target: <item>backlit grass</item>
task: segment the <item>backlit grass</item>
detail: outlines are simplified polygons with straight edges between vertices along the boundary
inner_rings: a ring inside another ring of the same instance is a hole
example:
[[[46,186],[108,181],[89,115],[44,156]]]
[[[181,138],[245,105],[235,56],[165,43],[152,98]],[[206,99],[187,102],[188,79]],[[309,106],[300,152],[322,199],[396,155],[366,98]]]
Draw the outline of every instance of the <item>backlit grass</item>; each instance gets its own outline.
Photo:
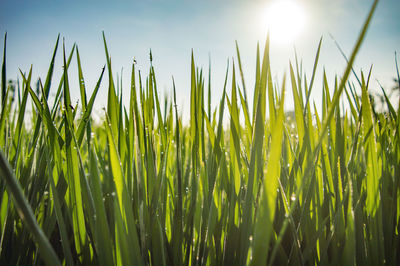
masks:
[[[22,85],[19,91],[6,84],[6,48],[3,57],[0,120],[0,265],[48,264],[161,265],[277,265],[354,264],[363,265],[400,264],[399,250],[400,184],[400,108],[395,109],[386,96],[387,112],[375,110],[369,98],[370,73],[358,73],[359,84],[348,83],[348,78],[376,5],[376,0],[355,44],[342,77],[328,77],[324,74],[322,87],[314,83],[322,39],[319,44],[310,81],[306,80],[297,65],[290,65],[290,71],[279,87],[273,85],[269,57],[269,40],[261,54],[257,49],[256,85],[245,89],[238,48],[236,64],[228,67],[223,91],[216,109],[212,110],[208,74],[197,68],[192,54],[190,94],[190,121],[184,125],[177,111],[174,83],[173,97],[163,104],[158,97],[155,69],[151,66],[147,77],[142,77],[132,64],[129,106],[123,106],[121,93],[116,91],[105,37],[106,64],[91,95],[87,94],[77,45],[68,52],[57,38],[47,76],[41,80],[38,92],[32,89],[32,68],[25,74],[21,73]],[[91,118],[94,103],[104,74],[109,76],[107,107],[104,113],[104,124],[96,125]],[[81,106],[71,106],[69,73],[71,60],[77,60]],[[285,90],[292,92],[294,105],[294,122],[284,111]],[[310,98],[312,89],[323,89],[322,112],[317,111]],[[60,81],[52,80],[55,59],[63,60],[64,70]],[[26,108],[32,102],[32,121],[27,121]],[[57,93],[53,105],[48,102],[50,90]],[[339,104],[340,98],[348,102],[349,110],[343,110]],[[224,128],[223,117],[229,116],[229,125]],[[247,95],[254,92],[253,103],[248,102]],[[331,88],[328,81],[335,81]]]

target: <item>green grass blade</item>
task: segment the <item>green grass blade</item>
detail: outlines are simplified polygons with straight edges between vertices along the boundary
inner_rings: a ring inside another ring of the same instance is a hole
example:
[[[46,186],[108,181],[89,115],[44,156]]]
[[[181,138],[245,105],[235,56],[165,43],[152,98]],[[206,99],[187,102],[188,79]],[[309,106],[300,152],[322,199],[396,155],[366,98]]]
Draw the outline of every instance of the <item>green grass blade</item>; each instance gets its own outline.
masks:
[[[64,127],[65,133],[65,147],[67,163],[67,172],[70,195],[70,206],[73,210],[72,214],[74,229],[74,235],[77,252],[79,255],[82,251],[87,243],[87,235],[83,207],[80,177],[77,152],[73,143],[74,125],[72,110],[71,105],[69,85],[65,52],[65,44],[63,48],[64,62],[64,72],[63,76],[64,82],[64,104],[65,110],[63,115],[65,123]]]
[[[380,170],[378,165],[378,161],[376,143],[375,127],[372,115],[372,110],[366,86],[362,76],[362,113],[364,125],[364,140],[366,152],[367,170],[366,184],[367,190],[367,195],[366,210],[370,215],[374,216],[379,206],[379,190]]]
[[[319,43],[315,59],[313,69],[312,75],[309,87],[308,88],[308,93],[306,99],[305,105],[304,112],[306,112],[307,108],[311,93],[314,82],[315,75],[319,59],[320,52],[322,43],[322,38],[321,36]]]
[[[14,170],[16,165],[20,151],[21,138],[23,133],[22,132],[23,125],[24,123],[24,119],[26,106],[29,90],[32,73],[32,65],[30,69],[30,70],[26,84],[23,95],[22,101],[19,110],[17,123],[15,129],[16,134],[15,134],[13,139],[13,143],[16,148],[16,149],[13,155],[13,162]]]
[[[300,96],[301,92],[297,87],[297,84],[293,69],[291,63],[290,65],[290,73],[292,85],[292,91],[295,109],[295,114],[297,130],[297,135],[298,133],[300,147],[302,147],[305,135],[305,122],[302,111],[303,109],[301,102]]]
[[[327,112],[327,116],[323,123],[322,128],[319,135],[317,147],[321,144],[322,139],[326,132],[329,124],[330,123],[342,92],[344,88],[348,78],[357,54],[366,35],[367,30],[379,0],[375,0],[370,10],[366,20],[363,25],[362,29],[359,35],[356,43],[346,68],[342,77],[339,85],[333,96],[332,103],[328,111]]]
[[[92,111],[94,103],[94,101],[97,95],[102,79],[105,69],[105,67],[103,67],[101,74],[96,84],[96,86],[89,100],[89,102],[85,108],[85,110],[80,122],[79,123],[78,128],[76,134],[79,147],[82,142],[84,134],[84,130],[87,125],[88,125]]]
[[[60,200],[54,181],[52,177],[49,178],[52,194],[53,192],[54,207],[55,213],[56,211],[57,222],[59,227],[60,233],[60,240],[62,241],[62,245],[66,262],[66,265],[74,265],[72,255],[70,248],[70,244],[69,239],[67,233],[66,227],[62,213],[62,210]]]
[[[79,53],[78,46],[76,46],[77,62],[78,67],[78,71],[79,85],[81,98],[82,106],[82,110],[84,113],[86,109],[87,101],[86,92],[84,79],[81,66],[81,62]]]
[[[20,217],[29,230],[31,232],[37,243],[43,259],[48,265],[61,265],[61,264],[54,250],[43,232],[39,226],[37,222],[33,212],[28,202],[25,197],[21,187],[18,181],[13,173],[9,164],[5,158],[2,152],[0,152],[0,172],[3,179],[7,184],[7,187],[10,194],[11,195]]]
[[[273,228],[273,224],[275,213],[276,200],[278,185],[278,181],[280,174],[280,161],[282,149],[283,130],[284,112],[284,88],[282,92],[281,100],[276,122],[273,126],[271,136],[271,147],[269,153],[269,157],[268,164],[262,190],[262,194],[260,200],[259,208],[255,222],[254,229],[253,254],[253,259],[251,263],[253,265],[265,265],[267,260],[269,242],[274,230]]]
[[[397,121],[397,116],[396,112],[387,95],[384,89],[380,83],[379,84],[379,85],[383,93],[386,103],[388,107],[388,109],[394,121]]]
[[[54,119],[57,110],[59,106],[62,102],[61,100],[62,94],[62,90],[64,82],[64,77],[63,75],[60,80],[58,88],[56,94],[54,102],[51,113],[53,118]],[[72,59],[73,54],[75,50],[75,44],[74,44],[69,55],[66,65],[67,70],[69,66]],[[63,74],[64,75],[64,71]]]
[[[7,107],[8,106],[7,104],[3,104],[2,106],[0,118],[0,147],[4,147],[5,141],[5,135],[3,134],[7,133],[5,131],[6,121],[9,115],[9,111]],[[8,99],[9,91],[10,91],[10,87],[9,86],[5,95],[5,98]]]
[[[104,265],[113,265],[113,250],[110,231],[109,230],[109,224],[108,224],[106,211],[103,200],[103,194],[101,186],[101,183],[98,166],[98,161],[95,153],[91,148],[89,152],[89,156],[90,164],[89,168],[91,185],[91,189],[95,206],[96,211],[95,224],[95,230],[94,228],[96,242],[95,243],[96,248],[99,256],[99,262],[104,263]]]
[[[173,221],[173,226],[172,239],[174,244],[173,247],[173,264],[182,264],[183,260],[182,253],[182,246],[178,243],[183,243],[183,209],[182,180],[181,157],[180,150],[181,148],[180,137],[179,120],[176,101],[176,92],[174,78],[173,80],[173,91],[175,115],[175,128],[176,154],[176,166],[177,186],[176,197],[177,197],[174,210]]]
[[[46,99],[48,99],[50,91],[51,84],[51,80],[53,75],[54,70],[55,58],[59,42],[60,36],[60,34],[59,33],[57,39],[53,53],[51,62],[49,68],[44,86],[45,95]]]
[[[235,41],[236,47],[236,51],[238,62],[239,69],[242,83],[243,92],[245,105],[246,107],[243,106],[243,108],[248,109],[248,102],[247,93],[244,76],[243,72],[242,67],[241,59],[239,50],[238,43],[239,42]]]
[[[249,239],[251,231],[252,225],[252,214],[254,195],[253,196],[254,183],[258,175],[260,175],[261,161],[263,143],[264,135],[264,130],[261,101],[261,97],[259,97],[257,107],[257,111],[255,121],[251,151],[250,163],[248,171],[248,181],[244,205],[243,208],[243,218],[242,222],[240,226],[241,233],[240,240],[240,265],[246,264],[248,253],[249,243]]]
[[[111,58],[110,58],[107,46],[104,31],[103,34],[103,39],[105,50],[106,55],[108,72],[109,84],[108,93],[107,112],[109,117],[112,130],[113,134],[116,139],[116,143],[119,143],[118,135],[118,128],[119,124],[118,119],[118,115],[117,113],[119,109],[118,104],[118,99],[115,90],[114,82],[112,73],[111,62]]]
[[[2,108],[6,103],[6,82],[7,84],[6,75],[6,47],[7,33],[6,31],[4,38],[3,58],[2,66],[1,79],[1,100]]]
[[[121,218],[124,225],[125,230],[130,234],[130,238],[127,240],[129,245],[132,249],[134,261],[139,264],[143,264],[142,259],[140,252],[139,242],[133,216],[132,210],[130,207],[124,208],[124,206],[130,206],[131,202],[127,189],[121,166],[121,161],[120,161],[111,127],[110,127],[108,118],[107,116],[106,130],[107,134],[107,138],[109,146],[109,155],[111,166],[112,174],[115,186],[117,200],[115,204],[118,204],[120,211],[115,211],[119,213],[116,215],[117,221]],[[118,239],[123,241],[120,225],[117,222],[118,230]]]

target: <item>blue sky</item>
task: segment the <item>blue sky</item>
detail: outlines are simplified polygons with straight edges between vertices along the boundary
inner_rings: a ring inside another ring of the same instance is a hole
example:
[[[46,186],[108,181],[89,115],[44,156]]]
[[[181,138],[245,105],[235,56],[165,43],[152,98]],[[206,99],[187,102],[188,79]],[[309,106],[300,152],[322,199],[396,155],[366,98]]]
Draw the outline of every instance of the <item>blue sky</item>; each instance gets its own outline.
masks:
[[[0,5],[0,33],[8,32],[7,47],[7,77],[15,79],[19,68],[26,72],[33,63],[33,76],[45,78],[58,32],[65,38],[67,50],[74,42],[78,43],[87,89],[92,92],[102,67],[106,63],[101,32],[105,32],[113,64],[114,76],[122,70],[124,93],[128,95],[129,83],[132,59],[136,58],[138,67],[143,74],[147,74],[149,65],[149,49],[152,49],[160,96],[171,95],[171,75],[175,78],[181,111],[189,110],[186,99],[190,96],[190,54],[193,49],[197,64],[207,70],[209,55],[212,63],[212,95],[214,105],[221,94],[227,59],[235,58],[235,39],[239,44],[247,86],[248,94],[252,95],[254,79],[256,45],[258,40],[263,47],[266,35],[266,28],[263,22],[269,2],[257,0],[249,1],[185,1],[181,0],[119,1],[25,1],[1,0]],[[280,81],[284,72],[288,70],[288,62],[294,59],[294,46],[304,65],[305,72],[310,76],[319,39],[323,35],[323,43],[319,67],[317,74],[320,78],[324,67],[332,82],[335,74],[341,74],[346,63],[328,34],[332,34],[349,56],[372,2],[371,0],[303,0],[298,3],[304,8],[308,24],[293,43],[275,43],[272,39],[271,50],[272,69],[276,82]],[[373,78],[379,80],[387,89],[393,85],[392,79],[395,75],[394,52],[400,50],[400,20],[398,16],[400,0],[382,0],[379,4],[366,39],[356,60],[355,71],[366,70],[373,64]],[[72,95],[75,101],[79,99],[79,93],[75,61],[69,70],[73,90]],[[102,86],[96,105],[98,109],[105,105],[106,87]],[[318,105],[320,101],[322,86],[317,78],[313,99]],[[57,57],[55,79],[59,78],[62,68],[62,58],[60,52]],[[288,99],[287,105],[290,110],[291,99]]]

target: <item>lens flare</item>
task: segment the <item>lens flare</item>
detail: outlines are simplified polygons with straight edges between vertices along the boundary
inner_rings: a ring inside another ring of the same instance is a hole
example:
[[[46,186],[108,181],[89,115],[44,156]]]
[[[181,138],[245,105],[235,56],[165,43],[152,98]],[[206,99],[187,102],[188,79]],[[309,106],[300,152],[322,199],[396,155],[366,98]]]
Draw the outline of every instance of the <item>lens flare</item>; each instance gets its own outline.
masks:
[[[298,1],[290,0],[283,0],[279,1],[275,1],[268,6],[265,15],[265,23],[268,30],[270,34],[271,40],[280,43],[288,43],[294,41],[304,29],[306,22],[306,16],[304,10],[301,6]]]

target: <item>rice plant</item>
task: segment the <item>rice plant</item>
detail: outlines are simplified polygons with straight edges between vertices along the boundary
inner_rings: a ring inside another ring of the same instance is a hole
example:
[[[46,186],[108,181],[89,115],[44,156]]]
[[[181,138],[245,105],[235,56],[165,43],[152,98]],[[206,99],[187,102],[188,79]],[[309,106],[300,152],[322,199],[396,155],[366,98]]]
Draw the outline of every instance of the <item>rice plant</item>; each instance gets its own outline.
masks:
[[[223,92],[215,109],[211,107],[210,76],[196,66],[193,53],[191,58],[190,119],[186,125],[177,111],[175,83],[172,79],[173,96],[162,106],[158,94],[155,68],[151,65],[147,76],[143,77],[132,65],[129,107],[122,104],[122,92],[116,88],[106,40],[103,32],[106,64],[91,95],[87,94],[78,48],[75,44],[69,52],[57,37],[47,76],[36,91],[32,88],[32,67],[27,73],[21,72],[22,85],[16,88],[6,83],[6,34],[4,40],[2,72],[0,131],[0,265],[72,265],[76,264],[131,265],[312,265],[355,265],[399,265],[400,171],[400,107],[396,110],[383,89],[387,111],[377,110],[371,103],[369,95],[371,73],[355,73],[360,83],[349,82],[352,67],[377,4],[376,0],[359,35],[342,76],[330,78],[323,74],[322,112],[318,112],[310,97],[312,92],[322,41],[318,45],[310,83],[296,63],[279,86],[272,82],[268,37],[262,54],[258,48],[253,103],[248,101],[238,45],[236,62],[227,67]],[[104,75],[108,75],[108,96],[103,123],[99,124],[91,118],[94,104]],[[72,70],[78,72],[81,105],[72,106],[69,74]],[[284,111],[284,103],[287,89],[293,94],[294,120]],[[56,82],[53,78],[55,58],[63,61],[63,76]],[[340,99],[346,100],[349,106],[347,110],[340,107]],[[68,68],[72,60],[77,60],[77,70]],[[48,100],[51,90],[56,92],[53,104]],[[229,126],[223,126],[226,112],[229,118]],[[27,106],[32,103],[32,114],[28,117]],[[231,94],[226,93],[229,85]]]

